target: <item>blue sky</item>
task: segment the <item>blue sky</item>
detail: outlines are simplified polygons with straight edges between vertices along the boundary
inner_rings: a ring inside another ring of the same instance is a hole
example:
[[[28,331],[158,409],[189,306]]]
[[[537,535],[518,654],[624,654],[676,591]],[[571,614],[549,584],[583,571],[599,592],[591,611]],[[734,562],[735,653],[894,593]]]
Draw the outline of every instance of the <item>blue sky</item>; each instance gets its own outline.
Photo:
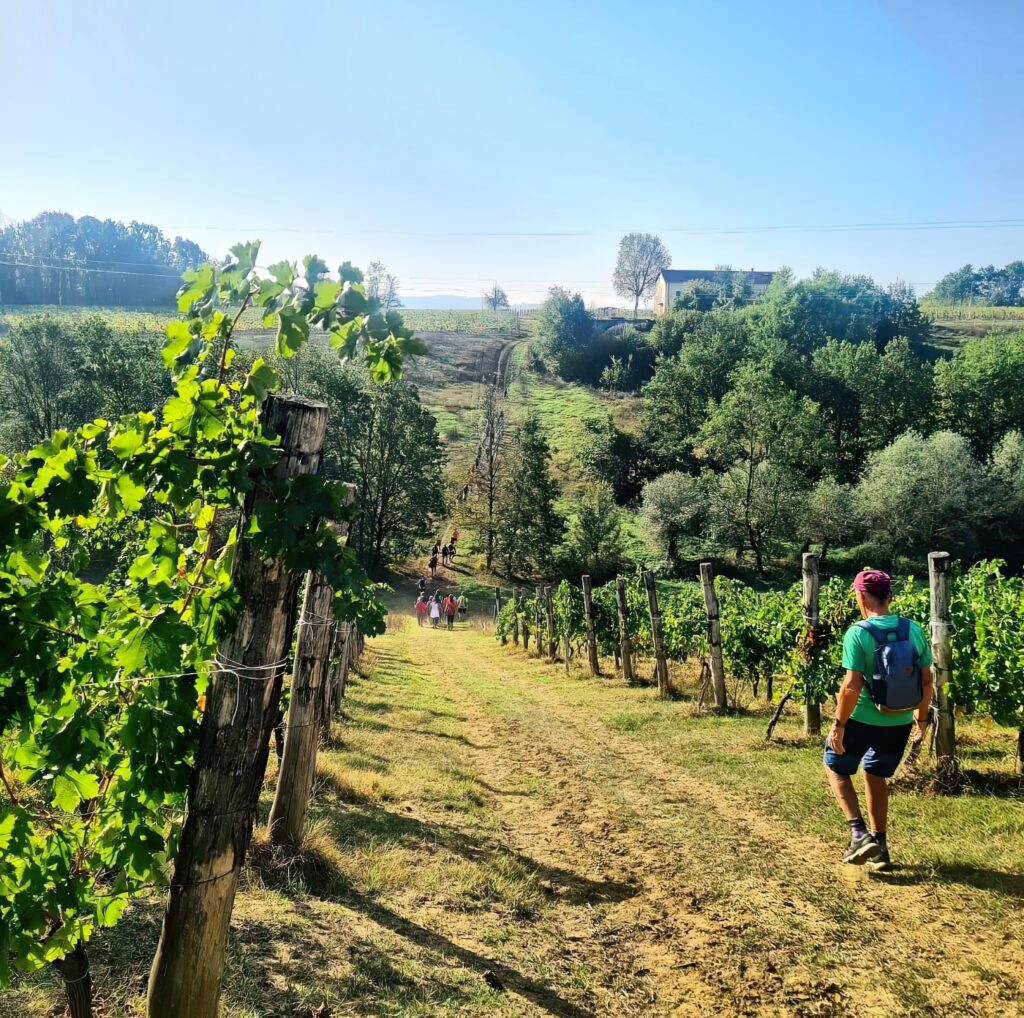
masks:
[[[803,275],[819,264],[927,286],[951,267],[1024,258],[1024,228],[841,231],[785,230],[726,232],[735,228],[1024,219],[1024,100],[1017,49],[1024,34],[1024,5],[1013,0],[753,2],[462,2],[458,0],[204,4],[99,0],[0,0],[0,211],[20,219],[45,209],[153,222],[221,254],[234,240],[261,237],[265,261],[317,251],[333,262],[383,259],[410,293],[477,293],[497,279],[515,300],[536,301],[553,282],[568,285],[598,303],[613,303],[609,282],[619,237],[630,228],[659,232],[677,266],[791,267]]]

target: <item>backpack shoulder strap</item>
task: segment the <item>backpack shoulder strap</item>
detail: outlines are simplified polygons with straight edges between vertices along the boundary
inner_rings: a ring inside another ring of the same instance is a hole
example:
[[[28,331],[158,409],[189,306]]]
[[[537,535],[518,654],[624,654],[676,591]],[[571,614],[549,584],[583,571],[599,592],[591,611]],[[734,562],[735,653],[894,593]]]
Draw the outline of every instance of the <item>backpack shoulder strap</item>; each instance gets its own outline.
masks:
[[[878,644],[882,644],[886,643],[888,639],[886,631],[875,625],[868,620],[862,620],[855,623],[855,626],[868,632]]]
[[[910,621],[904,617],[899,617],[897,625],[897,639],[900,641],[909,641],[910,637]]]

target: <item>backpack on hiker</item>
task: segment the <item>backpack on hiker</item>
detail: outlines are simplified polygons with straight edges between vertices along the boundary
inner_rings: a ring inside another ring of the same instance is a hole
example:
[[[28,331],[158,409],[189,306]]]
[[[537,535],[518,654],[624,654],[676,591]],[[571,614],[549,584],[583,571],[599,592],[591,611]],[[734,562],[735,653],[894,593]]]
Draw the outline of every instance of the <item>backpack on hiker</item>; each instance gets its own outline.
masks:
[[[868,692],[875,706],[883,713],[898,713],[916,708],[923,699],[920,658],[916,647],[911,638],[910,621],[900,617],[894,629],[882,628],[865,619],[855,624],[868,632],[876,642],[874,675],[865,677]]]

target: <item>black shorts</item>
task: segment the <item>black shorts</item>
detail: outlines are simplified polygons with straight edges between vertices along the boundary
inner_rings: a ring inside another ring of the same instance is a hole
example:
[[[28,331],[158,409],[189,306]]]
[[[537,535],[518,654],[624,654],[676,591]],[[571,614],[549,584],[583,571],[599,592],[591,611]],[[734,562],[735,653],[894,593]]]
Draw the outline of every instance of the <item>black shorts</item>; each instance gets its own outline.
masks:
[[[826,745],[823,759],[826,766],[836,774],[853,776],[862,762],[866,773],[885,778],[892,777],[900,763],[910,735],[912,724],[893,726],[869,725],[850,718],[844,730],[844,753],[836,754]]]

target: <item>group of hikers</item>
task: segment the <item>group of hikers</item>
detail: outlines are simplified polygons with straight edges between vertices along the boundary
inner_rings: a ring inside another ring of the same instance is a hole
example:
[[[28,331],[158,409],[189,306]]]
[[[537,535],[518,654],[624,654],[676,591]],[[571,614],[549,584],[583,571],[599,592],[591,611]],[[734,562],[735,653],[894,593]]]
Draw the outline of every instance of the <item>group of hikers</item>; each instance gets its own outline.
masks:
[[[457,544],[460,534],[457,529],[452,532],[450,541],[442,544],[440,539],[435,540],[428,563],[430,574],[432,579],[436,577],[439,556],[443,567],[451,567],[454,562],[457,550]]]
[[[427,594],[425,577],[420,577],[418,584],[419,593],[415,606],[419,626],[426,626],[428,618],[432,628],[438,628],[444,618],[447,630],[453,630],[456,617],[460,617],[464,620],[468,611],[468,600],[464,592],[457,595],[449,590],[443,596],[439,590],[430,595]]]

